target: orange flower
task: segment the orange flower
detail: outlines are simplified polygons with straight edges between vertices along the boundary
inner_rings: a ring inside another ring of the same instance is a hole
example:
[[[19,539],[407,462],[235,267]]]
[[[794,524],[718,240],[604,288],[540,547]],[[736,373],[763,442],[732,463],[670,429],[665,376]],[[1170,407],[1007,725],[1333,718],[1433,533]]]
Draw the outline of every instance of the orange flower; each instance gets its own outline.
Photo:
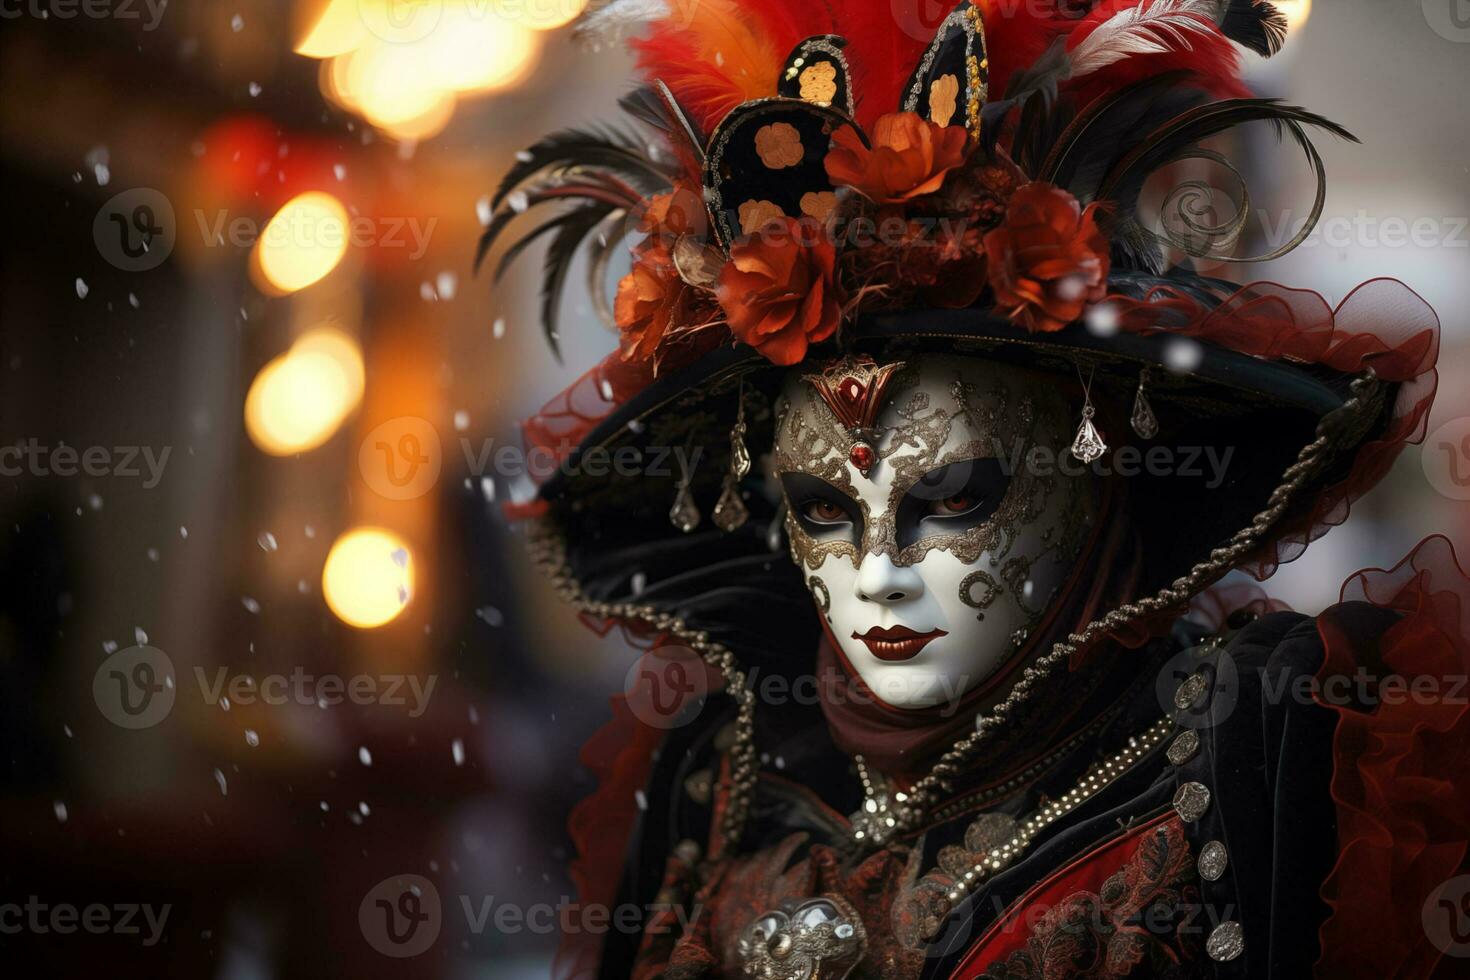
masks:
[[[614,302],[614,315],[620,334],[621,356],[623,360],[647,360],[652,357],[671,326],[681,318],[685,309],[687,289],[677,272],[668,249],[653,238],[642,246],[630,271],[619,283]]]
[[[670,242],[682,235],[704,236],[708,229],[707,211],[700,192],[678,184],[671,191],[648,198],[639,217],[639,227],[645,232]]]
[[[938,190],[948,172],[966,159],[968,134],[963,126],[940,127],[911,111],[881,116],[874,126],[871,149],[863,145],[856,129],[845,125],[834,134],[831,147],[824,161],[828,176],[838,185],[852,187],[876,203],[885,204],[900,203]]]
[[[1054,332],[1079,319],[1089,305],[1105,297],[1110,263],[1109,242],[1096,224],[1097,203],[1082,209],[1078,201],[1067,192],[1048,184],[1036,182],[1021,186],[1009,200],[1004,222],[985,236],[990,281],[997,306],[1031,332]]]
[[[810,244],[802,238],[812,230],[787,217],[766,227],[765,232],[734,245],[715,292],[734,337],[757,349],[774,364],[786,366],[804,359],[809,345],[829,338],[838,326],[841,304],[835,278],[836,247],[828,237],[818,234]]]

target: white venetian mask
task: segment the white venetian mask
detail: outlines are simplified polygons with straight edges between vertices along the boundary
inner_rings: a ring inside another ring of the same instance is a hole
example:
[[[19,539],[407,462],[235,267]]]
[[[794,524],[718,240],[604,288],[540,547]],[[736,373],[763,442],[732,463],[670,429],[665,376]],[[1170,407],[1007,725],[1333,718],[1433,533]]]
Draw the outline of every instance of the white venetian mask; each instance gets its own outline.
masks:
[[[975,358],[923,354],[898,367],[845,358],[819,375],[795,371],[785,384],[774,449],[775,468],[789,509],[786,524],[792,552],[842,654],[874,695],[895,708],[915,709],[950,703],[997,673],[1037,625],[1080,556],[1096,510],[1087,472],[1026,465],[1026,457],[1038,445],[1059,459],[1069,443],[1066,401],[1040,376]]]

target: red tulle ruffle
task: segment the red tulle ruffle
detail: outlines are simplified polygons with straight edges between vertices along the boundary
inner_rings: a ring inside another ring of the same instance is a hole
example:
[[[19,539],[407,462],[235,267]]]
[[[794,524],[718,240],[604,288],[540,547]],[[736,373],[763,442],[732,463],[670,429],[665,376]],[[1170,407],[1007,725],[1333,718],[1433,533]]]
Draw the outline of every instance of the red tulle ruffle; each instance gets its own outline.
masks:
[[[1401,281],[1377,278],[1358,287],[1335,309],[1318,293],[1265,282],[1244,286],[1213,310],[1175,287],[1156,287],[1140,300],[1111,296],[1122,330],[1145,335],[1161,333],[1189,337],[1263,359],[1325,366],[1350,375],[1372,369],[1381,380],[1400,384],[1387,428],[1359,448],[1346,477],[1316,494],[1307,507],[1302,500],[1273,531],[1273,537],[1238,565],[1260,579],[1268,578],[1280,564],[1297,558],[1309,543],[1346,519],[1352,504],[1381,480],[1405,445],[1422,441],[1438,381],[1435,365],[1439,349],[1439,319],[1427,302]]]
[[[1326,611],[1317,623],[1327,654],[1318,678],[1328,694],[1327,678],[1368,676],[1381,682],[1373,703],[1344,706],[1335,696],[1327,706],[1337,713],[1332,790],[1338,814],[1339,859],[1321,891],[1333,912],[1319,932],[1323,952],[1314,972],[1322,980],[1420,980],[1434,975],[1442,953],[1429,937],[1426,904],[1442,883],[1465,872],[1470,829],[1470,711],[1463,682],[1470,668],[1470,584],[1447,538],[1430,537],[1395,569],[1361,571],[1343,586],[1343,601],[1361,600],[1403,616],[1381,635],[1366,638],[1340,606]],[[1390,697],[1380,679],[1402,678],[1413,692],[1420,684],[1426,695]]]

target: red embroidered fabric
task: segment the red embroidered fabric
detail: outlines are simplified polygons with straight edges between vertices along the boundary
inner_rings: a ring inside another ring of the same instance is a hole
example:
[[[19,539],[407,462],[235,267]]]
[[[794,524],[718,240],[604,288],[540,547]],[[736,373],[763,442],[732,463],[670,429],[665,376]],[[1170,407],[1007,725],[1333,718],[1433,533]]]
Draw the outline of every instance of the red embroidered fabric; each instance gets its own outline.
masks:
[[[1200,907],[1200,897],[1191,854],[1180,818],[1171,812],[1096,848],[1041,881],[1013,904],[984,934],[952,974],[953,980],[1048,980],[1082,976],[1104,980],[1128,977],[1144,962],[1151,965],[1142,975],[1161,975],[1182,964],[1203,959],[1203,931],[1194,920],[1170,934],[1151,931],[1144,923],[1176,920]]]
[[[1339,858],[1321,892],[1333,911],[1319,933],[1323,952],[1313,972],[1322,980],[1418,980],[1462,975],[1463,960],[1445,960],[1433,937],[1436,916],[1450,916],[1443,931],[1452,938],[1463,929],[1464,908],[1441,908],[1434,901],[1442,883],[1466,872],[1470,830],[1470,710],[1463,684],[1470,669],[1470,583],[1447,538],[1430,537],[1393,570],[1369,569],[1350,578],[1342,592],[1343,601],[1361,600],[1403,614],[1401,619],[1379,637],[1364,637],[1338,606],[1318,619],[1327,657],[1318,675],[1324,695],[1330,695],[1329,678],[1370,677],[1367,702],[1346,706],[1329,696],[1339,719],[1334,739],[1335,762],[1332,789],[1338,816]],[[1356,681],[1339,689],[1362,691]]]

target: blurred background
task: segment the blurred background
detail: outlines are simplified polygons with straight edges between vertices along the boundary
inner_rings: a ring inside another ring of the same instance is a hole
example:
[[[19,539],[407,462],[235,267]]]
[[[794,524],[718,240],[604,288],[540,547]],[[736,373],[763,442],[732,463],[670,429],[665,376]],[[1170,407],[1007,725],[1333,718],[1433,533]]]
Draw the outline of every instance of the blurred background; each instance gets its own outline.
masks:
[[[559,930],[494,922],[500,906],[556,908],[568,901],[566,813],[592,786],[577,749],[603,722],[635,654],[582,628],[529,565],[499,506],[525,492],[515,425],[616,346],[583,297],[563,306],[560,364],[540,337],[535,253],[499,288],[471,268],[492,191],[519,149],[553,128],[610,120],[631,79],[625,50],[589,51],[569,38],[580,0],[4,0],[0,53],[0,175],[10,227],[0,259],[0,955],[42,977],[97,969],[135,977],[545,977]],[[1470,328],[1470,18],[1457,0],[1291,0],[1292,38],[1278,59],[1250,64],[1255,86],[1343,122],[1364,144],[1323,143],[1331,185],[1321,231],[1293,255],[1270,265],[1214,271],[1314,287],[1335,302],[1374,276],[1401,277],[1437,307],[1444,324],[1440,395],[1427,440],[1336,530],[1266,584],[1270,594],[1315,613],[1356,568],[1391,565],[1436,529],[1470,554]],[[444,928],[427,952],[398,960],[377,952],[358,917],[379,882],[410,873],[437,884]],[[1301,161],[1260,133],[1246,147],[1261,216],[1244,248],[1266,251],[1295,232],[1311,189]],[[111,927],[83,928],[54,911],[105,906]],[[140,911],[122,928],[127,906],[169,911],[156,930]],[[17,931],[4,903],[36,907]]]

